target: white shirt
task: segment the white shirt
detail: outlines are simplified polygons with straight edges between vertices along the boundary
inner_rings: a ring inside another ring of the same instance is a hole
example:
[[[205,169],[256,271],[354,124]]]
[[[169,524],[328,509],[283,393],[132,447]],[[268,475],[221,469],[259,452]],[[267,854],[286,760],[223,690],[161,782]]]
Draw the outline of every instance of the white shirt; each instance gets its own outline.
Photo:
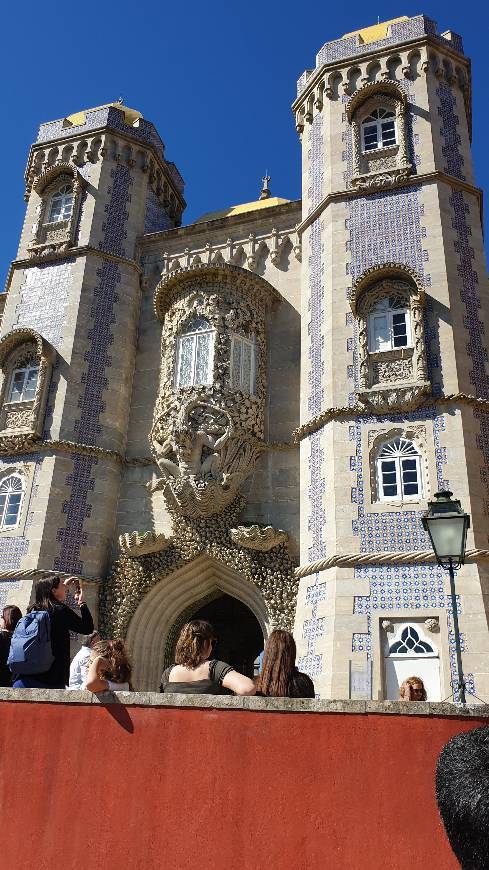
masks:
[[[69,689],[81,689],[85,688],[88,670],[90,656],[92,651],[90,647],[86,646],[82,646],[78,653],[74,657],[71,663],[70,668]]]

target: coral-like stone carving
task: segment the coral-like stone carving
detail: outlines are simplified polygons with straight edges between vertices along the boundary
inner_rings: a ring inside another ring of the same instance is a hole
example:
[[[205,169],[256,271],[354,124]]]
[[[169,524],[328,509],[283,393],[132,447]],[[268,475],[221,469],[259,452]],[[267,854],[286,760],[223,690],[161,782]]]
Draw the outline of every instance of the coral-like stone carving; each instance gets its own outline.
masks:
[[[433,633],[438,633],[440,630],[439,617],[434,617],[432,618],[427,618],[424,622],[425,627],[426,625],[427,630]]]
[[[261,552],[266,552],[285,543],[288,539],[288,533],[282,530],[277,530],[270,526],[260,526],[255,524],[250,526],[240,526],[230,529],[230,536],[234,543],[244,548]]]
[[[134,531],[119,536],[119,547],[122,555],[132,558],[155,553],[162,551],[168,548],[173,540],[161,533],[158,534],[152,531],[140,532]]]
[[[245,505],[244,496],[238,496],[233,503],[224,509],[220,515],[201,518],[184,517],[170,506],[169,510],[173,525],[173,536],[166,549],[140,557],[132,558],[122,556],[114,562],[109,579],[101,586],[100,597],[101,630],[109,637],[124,637],[130,620],[141,600],[158,582],[205,551],[209,557],[226,565],[256,587],[262,596],[273,627],[291,630],[293,626],[298,586],[299,582],[294,573],[294,565],[286,546],[278,547],[269,552],[251,550],[233,543],[230,538],[230,529],[239,527],[239,518]]]

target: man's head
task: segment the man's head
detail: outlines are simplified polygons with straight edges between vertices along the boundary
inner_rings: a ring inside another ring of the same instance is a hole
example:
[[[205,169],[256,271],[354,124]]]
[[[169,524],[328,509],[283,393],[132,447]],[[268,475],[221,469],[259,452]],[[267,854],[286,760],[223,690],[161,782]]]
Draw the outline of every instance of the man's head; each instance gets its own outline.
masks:
[[[438,760],[436,774],[436,794],[439,810],[452,848],[463,870],[489,870],[489,727],[482,727],[455,736],[444,747]]]

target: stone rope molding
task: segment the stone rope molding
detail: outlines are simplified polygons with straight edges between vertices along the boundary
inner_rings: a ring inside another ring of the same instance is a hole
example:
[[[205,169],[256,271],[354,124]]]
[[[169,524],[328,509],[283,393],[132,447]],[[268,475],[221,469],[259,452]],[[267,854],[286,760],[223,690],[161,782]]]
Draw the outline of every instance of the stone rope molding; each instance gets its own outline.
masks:
[[[29,579],[35,580],[44,577],[53,577],[58,576],[62,578],[74,577],[84,584],[94,584],[98,585],[102,582],[100,578],[96,578],[86,577],[73,573],[58,571],[52,569],[34,568],[35,569],[18,570],[14,569],[6,570],[0,570],[0,581],[6,579],[24,580]]]
[[[293,431],[293,437],[296,444],[302,440],[320,429],[331,420],[344,417],[379,416],[385,416],[385,410],[377,412],[372,408],[368,408],[358,405],[328,408],[324,411]],[[466,404],[489,413],[489,400],[464,393],[457,393],[433,397],[426,397],[419,407],[435,405],[458,404]]]
[[[295,575],[298,579],[335,567],[345,567],[367,565],[386,565],[390,564],[403,565],[409,565],[424,564],[428,562],[434,562],[436,558],[433,550],[427,551],[390,551],[365,554],[358,553],[354,554],[336,554],[299,567],[295,569]],[[465,562],[476,562],[489,560],[489,550],[471,549],[466,551]]]
[[[157,465],[152,456],[140,457],[127,457],[116,451],[80,442],[75,442],[64,440],[56,440],[27,438],[22,434],[13,434],[7,445],[0,444],[0,457],[9,456],[33,454],[41,451],[56,450],[69,453],[90,455],[99,458],[111,459],[119,464],[127,466],[142,466]],[[264,451],[276,450],[281,451],[297,449],[297,442],[264,442],[263,447]]]

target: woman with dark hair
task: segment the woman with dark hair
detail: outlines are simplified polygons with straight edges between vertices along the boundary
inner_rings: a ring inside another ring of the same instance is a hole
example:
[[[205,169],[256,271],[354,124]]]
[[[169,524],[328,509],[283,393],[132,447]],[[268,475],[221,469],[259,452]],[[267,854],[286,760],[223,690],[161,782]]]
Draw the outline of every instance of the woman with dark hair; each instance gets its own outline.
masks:
[[[8,605],[3,608],[0,618],[0,687],[12,687],[12,675],[10,670],[7,665],[7,661],[10,650],[11,639],[15,628],[18,622],[22,617],[22,612],[16,605]]]
[[[119,639],[106,641],[100,641],[94,644],[92,649],[85,688],[94,693],[109,691],[132,691],[131,680],[132,669],[124,642]]]
[[[299,672],[295,665],[296,653],[296,645],[292,634],[283,630],[274,630],[271,634],[266,645],[263,658],[262,669],[256,681],[256,694],[264,696],[300,698],[315,698],[314,684],[308,675]]]
[[[59,575],[37,581],[35,585],[35,601],[27,611],[47,611],[50,619],[52,652],[54,660],[50,668],[46,672],[29,675],[17,675],[13,688],[52,688],[63,689],[68,685],[70,660],[70,631],[86,635],[92,632],[94,627],[92,617],[83,597],[83,592],[76,578],[69,577],[62,582]],[[75,583],[74,599],[81,612],[79,616],[65,603],[70,583]]]
[[[212,649],[216,641],[214,630],[211,624],[204,620],[194,620],[184,624],[177,642],[175,652],[175,663],[164,671],[161,680],[160,691],[167,693],[227,694],[226,689],[237,695],[255,695],[255,687],[252,680],[236,671],[228,664],[211,658]]]

